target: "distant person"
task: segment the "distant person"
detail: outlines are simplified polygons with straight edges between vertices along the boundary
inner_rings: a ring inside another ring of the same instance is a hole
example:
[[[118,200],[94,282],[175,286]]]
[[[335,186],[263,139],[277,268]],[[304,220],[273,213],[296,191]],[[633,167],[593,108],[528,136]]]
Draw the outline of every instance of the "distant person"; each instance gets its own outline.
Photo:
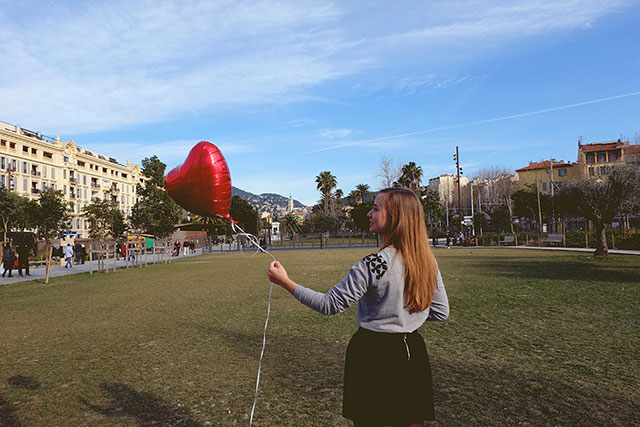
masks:
[[[66,247],[64,249],[63,254],[66,262],[65,267],[66,268],[72,268],[72,260],[74,253],[73,247],[72,247],[69,242]]]
[[[29,265],[29,258],[30,248],[26,242],[24,242],[19,246],[17,250],[18,256],[18,263],[19,263],[18,267],[19,275],[22,276],[23,268],[26,276],[30,276]]]
[[[4,269],[3,274],[2,272],[2,277],[4,277],[8,270],[8,277],[13,277],[12,272],[16,259],[15,253],[9,242],[5,242],[2,252],[2,261]]]
[[[196,247],[194,242],[193,239],[190,239],[189,244],[190,251],[195,254],[195,249]]]
[[[82,263],[81,262],[81,258],[82,254],[81,251],[82,245],[78,242],[76,242],[74,246],[75,259],[75,263],[78,264]]]
[[[183,255],[186,256],[189,254],[189,242],[185,239],[183,243]]]
[[[86,247],[84,244],[81,244],[80,250],[81,256],[81,263],[84,264],[87,256],[87,252]]]
[[[429,245],[422,204],[413,191],[402,188],[391,188],[380,191],[369,214],[370,230],[383,238],[382,248],[376,253],[368,256],[355,264],[344,278],[327,293],[317,292],[299,285],[290,279],[284,267],[276,260],[271,263],[267,274],[270,281],[284,288],[303,304],[323,314],[337,314],[358,301],[357,319],[358,329],[347,346],[344,376],[343,416],[353,421],[355,426],[398,426],[423,425],[424,420],[434,420],[432,375],[425,344],[418,330],[426,320],[445,320],[449,313],[448,299],[437,264]]]

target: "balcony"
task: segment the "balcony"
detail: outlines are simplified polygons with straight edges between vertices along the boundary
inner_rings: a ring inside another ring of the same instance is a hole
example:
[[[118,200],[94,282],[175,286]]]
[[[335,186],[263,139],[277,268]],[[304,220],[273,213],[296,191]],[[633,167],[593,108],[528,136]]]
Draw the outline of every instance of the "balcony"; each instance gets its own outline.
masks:
[[[36,188],[31,188],[31,193],[34,194],[38,194],[42,191]]]
[[[93,183],[91,183],[91,188],[96,189],[100,190],[99,189],[101,188],[100,184],[96,183],[91,182]]]
[[[31,173],[31,175],[39,177],[41,176],[41,172],[35,171],[37,170],[32,170]]]
[[[70,183],[74,184],[78,184],[78,179],[73,177],[70,177],[69,179]]]

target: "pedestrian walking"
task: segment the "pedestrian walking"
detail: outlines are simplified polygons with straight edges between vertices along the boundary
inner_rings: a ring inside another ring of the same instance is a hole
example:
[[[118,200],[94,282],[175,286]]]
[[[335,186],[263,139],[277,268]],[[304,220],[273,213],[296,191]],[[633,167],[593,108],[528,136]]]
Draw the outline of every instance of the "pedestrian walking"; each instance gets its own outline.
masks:
[[[2,272],[2,277],[5,277],[5,275],[8,271],[8,277],[12,277],[12,272],[16,259],[15,253],[9,242],[5,242],[2,252],[2,261],[4,269],[3,274]]]
[[[66,247],[64,249],[63,254],[66,262],[65,267],[66,268],[72,268],[72,260],[74,253],[73,247],[72,247],[69,242]]]
[[[31,250],[29,246],[25,241],[17,248],[18,260],[18,264],[19,262],[18,269],[19,275],[22,276],[22,271],[24,270],[26,276],[30,276],[29,263],[29,254]]]

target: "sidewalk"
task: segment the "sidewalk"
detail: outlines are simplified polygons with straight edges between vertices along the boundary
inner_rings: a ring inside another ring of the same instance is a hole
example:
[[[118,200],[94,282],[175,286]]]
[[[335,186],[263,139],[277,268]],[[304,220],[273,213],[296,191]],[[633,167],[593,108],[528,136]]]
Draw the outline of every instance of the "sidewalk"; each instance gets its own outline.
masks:
[[[562,247],[539,247],[519,245],[520,246],[450,246],[451,249],[516,249],[539,250],[566,251],[595,253],[595,248],[584,248]],[[611,249],[607,250],[609,254],[632,255],[640,256],[640,250],[632,250]],[[443,245],[439,245],[435,247],[445,249],[448,248]]]
[[[73,268],[67,268],[60,266],[58,262],[52,260],[52,265],[50,269],[50,280],[56,277],[73,274],[90,272],[90,267],[92,267],[94,273],[98,273],[98,260],[93,260],[91,266],[88,260],[83,264],[73,264]],[[45,280],[46,272],[46,267],[44,265],[30,268],[30,276],[26,276],[23,270],[23,277],[19,276],[17,267],[12,270],[12,277],[5,276],[4,278],[0,276],[0,286],[20,282],[36,280]],[[138,264],[134,264],[131,260],[129,263],[129,268],[139,268],[144,265],[144,255],[140,257]],[[111,258],[105,261],[105,266],[108,272],[112,272],[114,267],[114,260]],[[127,262],[124,258],[120,258],[115,263],[116,268],[123,268],[127,266]],[[147,256],[147,264],[155,264],[154,255],[149,253]],[[185,256],[189,257],[203,254],[202,249],[197,249],[195,252]],[[182,254],[178,257],[171,257],[171,261],[186,257]],[[158,262],[161,263],[165,261],[158,256]],[[0,271],[4,271],[4,268],[0,266]]]

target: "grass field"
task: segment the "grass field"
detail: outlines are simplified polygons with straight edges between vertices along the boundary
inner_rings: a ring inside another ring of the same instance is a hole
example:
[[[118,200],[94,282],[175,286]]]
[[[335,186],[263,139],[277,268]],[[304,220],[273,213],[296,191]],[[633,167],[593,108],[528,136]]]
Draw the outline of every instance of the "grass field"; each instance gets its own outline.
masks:
[[[253,397],[269,287],[265,278],[268,256],[243,257],[238,254],[212,254],[139,269],[120,270],[115,273],[59,277],[49,286],[33,282],[0,287],[0,425],[188,425],[247,425]],[[434,375],[437,425],[637,425],[640,418],[640,257],[618,256],[598,260],[589,254],[517,250],[460,249],[435,251],[450,297],[451,313],[449,321],[425,324],[421,330],[429,348]],[[275,287],[254,426],[350,425],[340,416],[344,351],[355,326],[356,309],[328,318],[307,309],[282,290]],[[289,251],[276,253],[294,279],[317,290],[326,290],[340,279],[353,263],[372,250]]]

